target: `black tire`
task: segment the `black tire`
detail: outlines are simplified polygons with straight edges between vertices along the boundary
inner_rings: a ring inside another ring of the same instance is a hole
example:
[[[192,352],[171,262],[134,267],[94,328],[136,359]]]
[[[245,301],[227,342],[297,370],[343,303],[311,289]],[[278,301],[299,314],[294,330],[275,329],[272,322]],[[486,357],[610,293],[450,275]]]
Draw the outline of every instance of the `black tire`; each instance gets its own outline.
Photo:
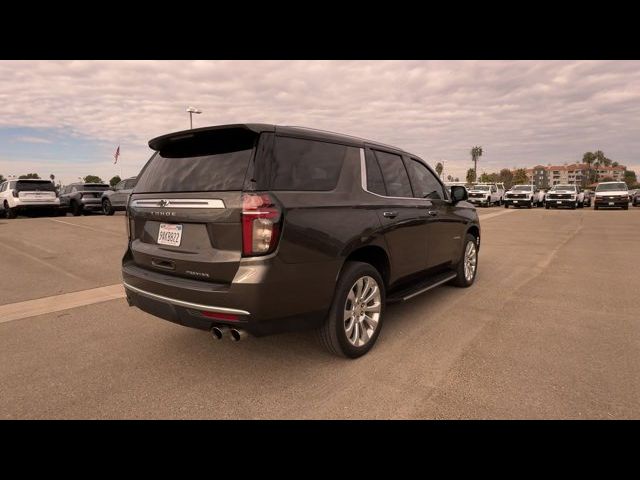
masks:
[[[549,209],[551,207],[549,205],[545,203],[544,207],[545,209]]]
[[[385,308],[385,288],[383,280],[378,270],[368,263],[350,261],[345,264],[337,283],[333,301],[327,317],[323,325],[319,328],[318,336],[323,346],[333,354],[350,358],[357,358],[367,353],[374,345],[382,328]],[[377,326],[367,343],[361,346],[356,346],[350,343],[345,332],[344,313],[348,295],[357,280],[366,276],[373,278],[377,283],[381,297],[381,309]]]
[[[73,216],[80,216],[83,212],[83,210],[82,205],[75,201],[74,201],[72,202],[71,203],[71,212]]]
[[[508,210],[509,206],[509,205],[505,203],[504,206],[504,208],[507,208]]]
[[[10,208],[7,202],[5,200],[4,209],[5,215],[7,219],[13,219],[17,218],[17,210],[14,208]]]
[[[57,213],[58,216],[66,216],[68,212],[69,211],[65,208],[60,208]]]
[[[594,210],[598,210],[600,208],[597,206],[598,205],[594,206]]]
[[[110,200],[105,198],[102,202],[102,208],[104,215],[110,216],[114,215],[115,211],[112,206],[110,202]]]
[[[454,285],[461,288],[467,288],[473,284],[477,275],[478,261],[478,247],[477,238],[470,234],[466,234],[459,261],[456,267],[457,276],[450,282]],[[475,249],[476,261],[476,267],[473,276],[470,280],[467,280],[464,270],[464,259],[466,250],[469,243],[473,244],[473,248]]]
[[[578,204],[578,208],[584,208],[584,202],[579,202]]]
[[[628,205],[625,205],[621,208],[624,210],[628,210]]]
[[[529,209],[533,208],[533,201],[531,201],[527,206],[528,210]]]

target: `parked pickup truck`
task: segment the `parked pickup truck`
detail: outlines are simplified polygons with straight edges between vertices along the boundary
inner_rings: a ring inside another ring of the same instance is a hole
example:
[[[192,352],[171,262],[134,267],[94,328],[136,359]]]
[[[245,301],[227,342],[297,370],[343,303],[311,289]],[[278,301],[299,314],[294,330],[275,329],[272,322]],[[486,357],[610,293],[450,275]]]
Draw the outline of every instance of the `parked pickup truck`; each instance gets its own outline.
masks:
[[[584,194],[578,186],[574,185],[554,185],[547,193],[545,199],[545,208],[570,207],[571,209],[582,208],[584,207]]]
[[[506,209],[510,206],[531,208],[534,206],[542,206],[544,199],[544,193],[537,189],[532,185],[524,185],[515,185],[508,191],[506,193],[503,202]]]
[[[473,185],[468,192],[468,202],[469,202],[475,205],[485,206],[498,205],[502,205],[504,193],[504,187],[500,184],[478,184]]]

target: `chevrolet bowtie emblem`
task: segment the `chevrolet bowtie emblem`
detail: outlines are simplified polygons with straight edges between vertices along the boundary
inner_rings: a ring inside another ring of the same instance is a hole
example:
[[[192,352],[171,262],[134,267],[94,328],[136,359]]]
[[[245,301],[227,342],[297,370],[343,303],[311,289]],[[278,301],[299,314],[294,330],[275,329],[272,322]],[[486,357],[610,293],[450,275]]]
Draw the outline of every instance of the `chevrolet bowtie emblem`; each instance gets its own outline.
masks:
[[[160,200],[159,205],[160,207],[164,207],[168,205],[169,203],[169,201],[167,201],[163,199],[164,200]]]

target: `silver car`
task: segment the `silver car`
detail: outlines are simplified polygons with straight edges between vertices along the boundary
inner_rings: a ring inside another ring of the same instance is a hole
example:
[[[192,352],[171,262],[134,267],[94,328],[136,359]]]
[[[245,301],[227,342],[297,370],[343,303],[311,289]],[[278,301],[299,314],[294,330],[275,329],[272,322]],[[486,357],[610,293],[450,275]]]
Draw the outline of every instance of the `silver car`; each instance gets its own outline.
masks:
[[[101,201],[102,205],[102,210],[105,215],[113,215],[117,211],[125,211],[130,196],[137,181],[136,177],[132,177],[121,181],[113,187],[114,188],[103,192]]]

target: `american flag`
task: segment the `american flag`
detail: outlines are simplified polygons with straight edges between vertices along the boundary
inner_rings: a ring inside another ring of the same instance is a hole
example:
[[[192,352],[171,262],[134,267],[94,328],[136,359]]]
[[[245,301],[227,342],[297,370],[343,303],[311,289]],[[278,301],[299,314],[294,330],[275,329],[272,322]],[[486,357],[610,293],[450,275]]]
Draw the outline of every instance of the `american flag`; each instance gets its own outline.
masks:
[[[116,164],[118,160],[118,158],[120,154],[120,146],[118,146],[114,155],[115,161],[114,159],[114,164]]]

